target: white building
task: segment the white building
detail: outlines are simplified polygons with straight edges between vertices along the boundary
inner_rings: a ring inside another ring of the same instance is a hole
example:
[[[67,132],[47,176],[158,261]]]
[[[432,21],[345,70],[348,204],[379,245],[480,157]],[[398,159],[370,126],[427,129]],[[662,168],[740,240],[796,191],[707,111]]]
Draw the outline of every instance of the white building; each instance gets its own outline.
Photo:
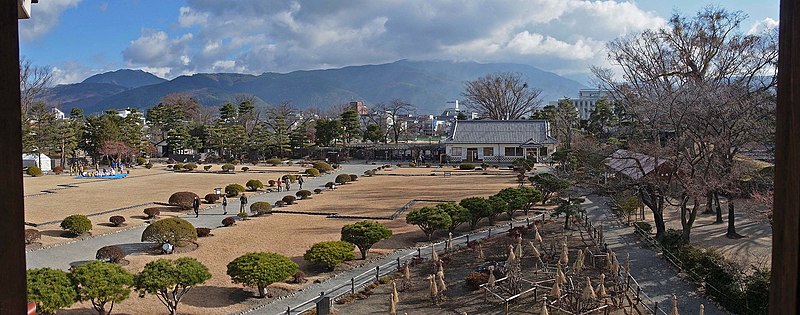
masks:
[[[443,141],[450,162],[463,162],[509,163],[521,158],[530,157],[538,161],[546,161],[556,148],[557,140],[550,135],[549,123],[545,120],[516,120],[512,121],[498,120],[465,120],[461,121],[455,121],[449,137]]]
[[[32,166],[36,166],[40,168],[44,172],[50,172],[52,169],[52,161],[47,155],[43,154],[23,154],[22,157],[23,165],[23,169]]]
[[[598,89],[580,89],[577,98],[572,98],[570,99],[575,107],[579,116],[579,119],[584,120],[588,120],[592,112],[595,108],[597,100],[603,99],[611,100],[613,97],[609,91]],[[557,106],[558,101],[554,102],[551,102],[547,105]]]

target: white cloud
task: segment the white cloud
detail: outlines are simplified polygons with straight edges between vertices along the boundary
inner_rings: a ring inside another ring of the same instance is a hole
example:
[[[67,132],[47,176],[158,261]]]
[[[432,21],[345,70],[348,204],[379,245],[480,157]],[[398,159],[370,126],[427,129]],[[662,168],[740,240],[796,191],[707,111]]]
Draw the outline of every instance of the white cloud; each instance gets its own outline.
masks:
[[[25,41],[30,41],[45,34],[58,24],[60,19],[60,15],[69,8],[76,7],[82,0],[47,0],[32,5],[31,10],[31,18],[26,20],[21,20],[19,25],[20,29],[20,38]]]
[[[572,44],[561,41],[552,37],[526,31],[518,33],[508,44],[507,47],[523,55],[556,55],[568,60],[584,60],[589,59],[594,56],[596,49],[598,45],[591,46],[582,40],[579,40]]]
[[[145,30],[140,37],[130,42],[130,44],[122,53],[125,61],[130,65],[135,66],[139,65],[146,67],[157,68],[161,70],[166,69],[171,69],[163,73],[163,76],[174,76],[180,73],[184,73],[191,65],[190,48],[189,44],[194,37],[192,33],[187,33],[177,38],[171,39],[167,33],[163,31],[155,31]],[[179,68],[176,72],[171,70],[175,67]]]
[[[760,34],[764,32],[770,31],[779,27],[779,21],[775,20],[771,18],[766,18],[757,22],[749,29],[748,34]]]
[[[179,16],[178,21],[181,27],[190,27],[194,25],[203,25],[207,23],[208,15],[207,13],[202,13],[194,11],[191,7],[184,7],[179,8]]]

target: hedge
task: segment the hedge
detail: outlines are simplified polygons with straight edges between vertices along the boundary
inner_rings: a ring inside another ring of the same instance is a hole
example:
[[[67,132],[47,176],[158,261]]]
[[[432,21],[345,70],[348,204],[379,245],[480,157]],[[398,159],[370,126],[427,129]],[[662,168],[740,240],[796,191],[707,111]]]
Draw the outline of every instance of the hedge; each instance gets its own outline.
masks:
[[[195,197],[199,198],[199,196],[192,192],[176,192],[171,195],[168,201],[169,204],[175,206],[179,207],[184,210],[192,209],[193,203]]]
[[[70,215],[63,220],[60,225],[62,228],[76,235],[81,235],[87,232],[92,229],[92,224],[90,220],[86,216],[82,215]]]
[[[110,246],[105,246],[97,250],[96,255],[96,259],[103,261],[114,263],[117,263],[125,257],[126,255],[125,251],[121,247],[114,245],[108,245]]]
[[[239,184],[230,184],[225,187],[225,192],[228,197],[233,197],[237,196],[241,193],[245,192],[245,187]]]
[[[26,171],[26,174],[31,176],[36,177],[43,175],[43,173],[41,169],[39,167],[35,166],[29,166]]]
[[[326,162],[317,162],[313,164],[313,168],[325,173],[333,171],[333,167],[329,164]]]
[[[118,227],[120,226],[126,221],[124,217],[116,215],[117,216],[112,216],[109,218],[109,222],[113,224],[114,226]]]
[[[262,215],[271,214],[272,206],[269,202],[260,201],[252,204],[251,204],[250,208],[250,212],[256,213],[258,215]]]
[[[204,199],[207,203],[212,204],[216,203],[220,198],[219,195],[210,193],[204,196]]]
[[[340,174],[335,178],[335,182],[338,184],[345,184],[350,181],[351,181],[351,179],[350,175],[346,174]]]
[[[318,169],[314,168],[309,168],[305,170],[305,174],[311,177],[316,177],[320,175],[320,171]]]
[[[272,158],[265,161],[266,164],[270,164],[274,166],[283,163],[283,160],[279,158]]]
[[[166,218],[157,221],[151,224],[143,231],[141,239],[142,242],[154,242],[162,244],[167,243],[175,245],[179,245],[184,242],[195,240],[197,239],[197,233],[195,227],[189,222],[183,219],[177,218]]]
[[[307,250],[303,256],[303,259],[310,262],[323,265],[331,269],[335,268],[335,266],[347,260],[351,260],[355,258],[354,249],[355,251],[355,245],[351,243],[343,241],[328,241],[314,244],[311,248]]]
[[[263,183],[259,180],[255,179],[252,179],[247,181],[245,186],[246,186],[248,190],[253,191],[255,191],[259,189],[263,189],[264,187]]]

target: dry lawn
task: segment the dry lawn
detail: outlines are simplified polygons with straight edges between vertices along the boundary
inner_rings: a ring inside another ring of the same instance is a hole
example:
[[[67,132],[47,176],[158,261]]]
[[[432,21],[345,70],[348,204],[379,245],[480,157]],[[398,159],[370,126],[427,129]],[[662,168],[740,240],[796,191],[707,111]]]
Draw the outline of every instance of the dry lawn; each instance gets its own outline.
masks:
[[[168,258],[195,257],[209,267],[214,278],[189,292],[179,308],[180,314],[225,314],[245,309],[262,301],[253,297],[254,289],[244,289],[232,283],[226,273],[226,264],[244,253],[259,251],[276,252],[287,256],[299,263],[311,280],[326,276],[302,261],[302,254],[313,244],[322,241],[339,240],[341,227],[359,220],[331,219],[319,216],[288,214],[275,214],[238,222],[234,227],[213,229],[212,236],[198,240],[199,248],[191,252],[169,256]],[[431,199],[458,200],[465,197],[491,195],[504,188],[516,185],[513,176],[492,175],[488,176],[466,176],[438,177],[416,176],[410,177],[388,176],[362,177],[356,182],[341,186],[336,191],[328,191],[282,209],[300,211],[337,212],[343,214],[388,216],[412,199]],[[416,242],[425,240],[424,234],[415,226],[407,225],[401,217],[396,220],[383,222],[393,230],[394,236],[375,245],[370,253],[372,258],[397,248],[413,246]],[[115,312],[134,314],[164,313],[165,309],[152,295],[142,299],[135,296],[114,307]],[[127,257],[130,263],[126,268],[133,272],[139,272],[146,263],[164,256],[139,255]],[[276,288],[297,289],[297,285],[282,283],[272,285],[274,294],[281,294]],[[72,312],[88,311],[89,304],[76,305]],[[166,180],[169,176],[153,176]],[[193,176],[196,174],[179,174]]]

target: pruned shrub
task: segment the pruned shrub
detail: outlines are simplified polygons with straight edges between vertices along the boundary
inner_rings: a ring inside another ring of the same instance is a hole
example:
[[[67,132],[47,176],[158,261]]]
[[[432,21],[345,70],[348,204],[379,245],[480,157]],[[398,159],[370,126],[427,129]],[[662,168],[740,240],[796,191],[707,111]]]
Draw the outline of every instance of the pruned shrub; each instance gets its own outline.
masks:
[[[112,216],[109,218],[109,222],[113,224],[114,226],[118,227],[120,226],[126,221],[124,217],[122,216],[118,216]]]
[[[316,177],[320,175],[320,171],[318,169],[314,168],[309,168],[305,170],[305,174],[308,176],[312,177]]]
[[[105,246],[97,250],[96,255],[96,259],[103,261],[114,263],[120,262],[126,255],[125,251],[121,247],[114,245]]]
[[[213,204],[217,202],[220,198],[219,195],[210,193],[204,196],[204,200],[209,204]]]
[[[269,202],[260,201],[254,203],[250,205],[250,212],[255,213],[257,214],[255,215],[264,215],[271,214],[272,206]]]
[[[166,165],[167,169],[172,170],[174,167],[175,166],[171,164],[167,164],[169,165]]]
[[[292,183],[296,182],[297,178],[297,175],[291,174],[289,175],[287,175],[288,180]]]
[[[224,227],[229,227],[234,225],[236,220],[235,219],[234,217],[228,217],[224,219],[223,218],[222,222],[221,222]]]
[[[427,168],[431,168],[432,166],[432,164],[430,163],[426,163],[425,166]]]
[[[197,227],[196,230],[197,236],[200,237],[206,237],[210,235],[211,229],[209,228],[201,227]]]
[[[63,174],[64,168],[65,167],[58,165],[52,168],[53,173],[57,175]]]
[[[368,170],[364,172],[364,176],[371,176],[375,175],[375,171],[373,170]]]
[[[320,194],[324,191],[321,189],[317,188],[312,191],[316,194]]]
[[[176,163],[173,168],[173,170],[178,171],[178,170],[182,170],[184,166],[184,164],[180,163]]]
[[[300,190],[295,193],[296,197],[300,198],[301,199],[310,199],[311,195],[312,195],[311,191],[305,190]]]
[[[231,162],[232,164],[237,165],[241,163],[241,160],[237,159],[233,159]]]
[[[250,168],[246,166],[245,166],[240,169],[244,172],[250,171],[249,170]]]
[[[230,262],[227,266],[227,275],[231,277],[232,282],[246,286],[254,287],[258,287],[258,294],[260,298],[266,297],[266,289],[270,284],[284,280],[299,271],[299,266],[289,258],[280,254],[263,252],[253,252],[241,256]]]
[[[357,181],[358,177],[358,176],[354,174],[350,174],[349,177],[350,177],[350,181]]]
[[[153,208],[155,207],[151,208],[145,208],[143,212],[147,215],[147,219],[152,219],[157,218],[160,214],[160,209],[158,208]]]
[[[137,157],[136,160],[137,165],[143,165],[147,163],[147,159],[143,157]]]
[[[279,207],[283,207],[287,204],[284,201],[280,200],[279,200],[275,202],[274,205],[276,208]]]
[[[166,218],[157,221],[146,227],[142,234],[141,241],[145,242],[168,243],[175,245],[179,245],[184,242],[195,240],[197,239],[197,233],[195,227],[189,222],[183,219],[177,218]]]
[[[333,182],[327,182],[325,185],[326,188],[331,188],[336,184]]]
[[[268,183],[269,187],[275,187],[277,182],[274,180],[268,180]]]
[[[30,176],[37,177],[43,175],[43,173],[41,169],[39,167],[35,166],[29,166],[26,171],[26,174]]]
[[[481,285],[488,283],[488,276],[486,273],[478,272],[470,272],[465,278],[465,284],[469,290],[474,291],[479,289]]]
[[[250,215],[246,212],[240,212],[236,215],[243,220],[247,220],[247,219],[249,216]]]
[[[87,232],[92,229],[92,224],[90,220],[86,216],[82,215],[71,215],[62,220],[60,225],[62,229],[66,230],[70,232],[75,235],[81,235]]]
[[[169,197],[168,203],[171,205],[176,206],[184,210],[192,209],[194,199],[195,197],[199,198],[199,196],[192,192],[176,192]]]
[[[263,183],[259,180],[255,179],[251,179],[246,182],[246,186],[249,191],[256,191],[256,190],[264,188],[264,187]]]
[[[279,158],[272,158],[265,161],[266,164],[270,164],[274,166],[278,165],[283,163],[283,160]]]
[[[343,241],[328,241],[314,244],[312,247],[305,252],[303,259],[312,263],[323,265],[328,268],[333,269],[337,265],[347,260],[351,260],[355,258],[354,250],[356,245]]]
[[[197,168],[197,164],[192,163],[188,163],[183,166],[183,170],[184,169],[188,171],[192,171]]]
[[[212,165],[207,165],[203,166],[204,171],[208,172],[212,167]]]
[[[350,175],[346,174],[340,174],[335,178],[335,182],[338,184],[345,184],[351,180]]]
[[[462,163],[457,167],[461,170],[473,170],[475,169],[475,165],[470,163]]]
[[[234,171],[235,167],[233,164],[225,164],[221,166],[221,169],[226,172],[230,172]]]
[[[228,197],[233,197],[237,196],[241,193],[245,192],[245,187],[239,184],[230,184],[225,187],[225,192]]]
[[[409,162],[408,165],[409,167],[413,167],[412,168],[417,166],[416,163],[412,162]]]
[[[297,271],[296,273],[292,275],[292,283],[299,284],[305,283],[307,281],[306,278],[306,274],[302,271]]]
[[[26,244],[31,244],[37,241],[41,238],[41,232],[35,229],[25,229],[24,234],[25,245]]]
[[[152,169],[153,165],[152,163],[147,163],[146,165],[145,163],[145,168],[150,169]]]
[[[295,196],[287,195],[288,196],[284,196],[281,200],[287,204],[288,205],[292,205],[296,201],[296,197]]]
[[[313,167],[321,172],[327,173],[333,171],[333,167],[329,164],[326,162],[324,162],[320,161],[313,164]]]

